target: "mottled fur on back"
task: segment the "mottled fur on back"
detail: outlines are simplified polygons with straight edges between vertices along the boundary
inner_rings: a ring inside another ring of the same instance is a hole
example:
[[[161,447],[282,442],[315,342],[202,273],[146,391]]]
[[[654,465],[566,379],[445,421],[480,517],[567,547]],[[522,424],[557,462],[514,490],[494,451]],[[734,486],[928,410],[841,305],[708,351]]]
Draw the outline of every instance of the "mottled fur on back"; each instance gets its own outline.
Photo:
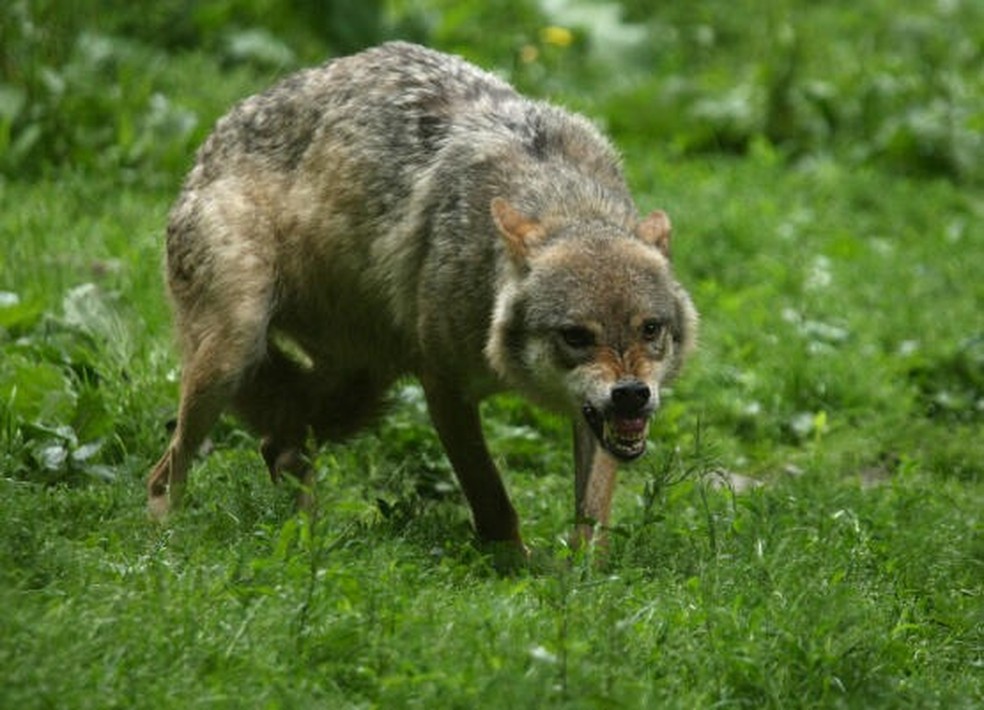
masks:
[[[612,415],[611,390],[634,378],[650,389],[675,372],[694,339],[696,312],[668,269],[669,223],[661,212],[640,220],[612,147],[588,121],[554,106],[522,97],[502,80],[457,58],[405,43],[392,43],[292,75],[266,92],[246,99],[221,120],[201,150],[169,219],[167,243],[168,277],[184,359],[181,409],[175,438],[149,480],[151,506],[167,507],[167,490],[181,485],[193,451],[222,409],[230,403],[264,439],[264,455],[274,476],[303,469],[298,453],[311,429],[319,439],[340,438],[370,422],[393,379],[406,373],[420,377],[439,433],[472,504],[479,533],[488,539],[518,539],[513,513],[477,430],[477,400],[509,386],[580,421],[581,407],[597,410],[590,426],[608,443],[639,438],[630,430],[659,403],[636,392],[640,405]]]

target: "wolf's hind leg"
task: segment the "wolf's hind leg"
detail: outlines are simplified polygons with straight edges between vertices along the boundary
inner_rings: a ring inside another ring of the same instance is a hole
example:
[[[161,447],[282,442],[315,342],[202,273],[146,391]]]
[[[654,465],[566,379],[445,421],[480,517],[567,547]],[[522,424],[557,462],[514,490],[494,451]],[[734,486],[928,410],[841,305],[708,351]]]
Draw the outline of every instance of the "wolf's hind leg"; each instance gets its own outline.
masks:
[[[314,478],[307,447],[309,431],[311,389],[317,385],[316,379],[304,368],[287,358],[274,347],[269,347],[264,357],[248,375],[237,390],[233,402],[234,410],[254,432],[262,437],[260,451],[273,482],[278,483],[287,475],[298,484],[297,507],[302,510],[311,510]]]
[[[314,475],[310,462],[309,440],[319,444],[329,440],[343,440],[368,425],[381,411],[384,394],[390,383],[388,379],[376,379],[366,372],[341,372],[333,367],[315,364],[304,366],[289,358],[272,345],[263,360],[241,385],[234,399],[235,410],[262,439],[260,450],[273,481],[278,482],[288,475],[300,484],[297,501],[298,509],[311,509]]]
[[[182,367],[181,394],[176,428],[167,450],[152,470],[147,482],[149,512],[153,517],[163,518],[172,507],[180,503],[189,468],[196,452],[239,386],[244,376],[263,352],[267,319],[268,300],[262,293],[253,297],[254,307],[249,307],[249,299],[238,300],[232,313],[211,313],[204,317],[183,319],[191,326],[183,331],[185,356]]]

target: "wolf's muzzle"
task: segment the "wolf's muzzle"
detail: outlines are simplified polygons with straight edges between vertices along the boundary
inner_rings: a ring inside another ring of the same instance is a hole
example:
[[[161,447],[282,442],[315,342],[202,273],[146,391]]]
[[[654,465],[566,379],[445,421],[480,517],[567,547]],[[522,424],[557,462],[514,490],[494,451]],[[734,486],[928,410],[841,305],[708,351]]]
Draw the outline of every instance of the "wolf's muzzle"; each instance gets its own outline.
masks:
[[[620,460],[629,461],[639,457],[645,450],[649,419],[654,407],[654,397],[649,386],[637,380],[627,380],[618,383],[611,389],[609,405],[605,407],[604,411],[587,402],[582,408],[584,417],[600,443],[607,451]]]

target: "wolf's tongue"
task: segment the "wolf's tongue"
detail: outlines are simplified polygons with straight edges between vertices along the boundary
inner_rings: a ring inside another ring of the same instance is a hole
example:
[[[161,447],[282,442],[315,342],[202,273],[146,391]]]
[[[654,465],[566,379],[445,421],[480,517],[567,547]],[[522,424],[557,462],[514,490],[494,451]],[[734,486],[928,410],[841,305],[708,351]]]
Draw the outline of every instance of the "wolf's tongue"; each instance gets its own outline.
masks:
[[[625,418],[615,417],[613,421],[613,428],[621,435],[633,435],[641,433],[646,428],[646,418]]]

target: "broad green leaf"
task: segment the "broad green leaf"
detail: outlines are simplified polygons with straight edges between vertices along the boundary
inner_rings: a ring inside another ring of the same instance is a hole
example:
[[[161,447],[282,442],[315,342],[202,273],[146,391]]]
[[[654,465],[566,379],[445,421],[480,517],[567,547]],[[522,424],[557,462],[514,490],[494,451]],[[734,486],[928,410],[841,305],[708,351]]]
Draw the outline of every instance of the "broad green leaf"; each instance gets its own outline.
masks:
[[[18,354],[6,358],[0,365],[0,395],[15,417],[30,423],[39,422],[62,422],[70,420],[75,410],[77,395],[70,380],[58,366],[47,362],[32,362],[22,355]]]

